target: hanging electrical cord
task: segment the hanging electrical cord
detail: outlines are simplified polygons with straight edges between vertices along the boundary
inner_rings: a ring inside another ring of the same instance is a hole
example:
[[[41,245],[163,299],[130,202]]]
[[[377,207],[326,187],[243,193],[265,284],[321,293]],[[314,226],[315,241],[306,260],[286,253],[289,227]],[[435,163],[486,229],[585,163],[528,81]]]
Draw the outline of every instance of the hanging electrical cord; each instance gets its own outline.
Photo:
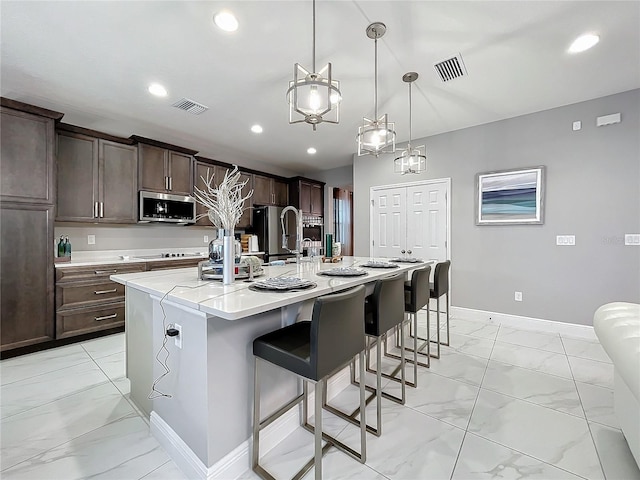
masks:
[[[166,346],[168,339],[168,329],[166,323],[166,313],[163,304],[163,302],[169,294],[179,287],[192,289],[199,288],[201,285],[194,287],[180,285],[176,285],[165,293],[159,302],[163,317],[162,319],[163,327],[163,340],[160,348],[155,357],[156,361],[163,367],[164,371],[160,376],[156,378],[151,387],[151,390],[148,396],[148,399],[153,399],[163,397],[168,398],[172,398],[171,394],[164,393],[156,388],[157,384],[171,371],[167,364],[170,353]],[[166,354],[163,361],[159,358],[163,351],[167,353]],[[171,327],[173,323],[168,326]]]

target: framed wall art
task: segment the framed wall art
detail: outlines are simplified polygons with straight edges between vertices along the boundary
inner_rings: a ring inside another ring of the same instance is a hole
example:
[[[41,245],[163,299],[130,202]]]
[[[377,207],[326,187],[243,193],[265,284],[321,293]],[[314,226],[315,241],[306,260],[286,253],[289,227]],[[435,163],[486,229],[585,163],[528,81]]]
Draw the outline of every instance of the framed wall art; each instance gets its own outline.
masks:
[[[543,224],[544,218],[544,200],[545,166],[480,173],[476,175],[476,198],[475,205],[477,225]]]

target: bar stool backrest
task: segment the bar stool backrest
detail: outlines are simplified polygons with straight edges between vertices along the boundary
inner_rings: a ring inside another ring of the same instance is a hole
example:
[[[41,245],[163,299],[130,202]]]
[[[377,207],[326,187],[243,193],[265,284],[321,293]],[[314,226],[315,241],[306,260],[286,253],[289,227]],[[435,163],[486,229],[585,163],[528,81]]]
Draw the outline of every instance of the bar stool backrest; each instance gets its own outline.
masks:
[[[376,331],[375,333],[378,337],[404,320],[404,275],[398,274],[390,277],[378,280],[375,285],[371,299],[372,307],[372,317]]]
[[[449,271],[451,262],[448,260],[436,264],[434,275],[434,284],[433,289],[436,297],[440,297],[449,291]]]
[[[345,292],[327,295],[317,298],[314,304],[311,322],[310,353],[311,368],[316,374],[315,378],[323,378],[347,363],[356,355],[365,349],[364,312],[365,287],[361,285]]]
[[[411,289],[408,295],[408,302],[407,302],[411,312],[415,313],[423,307],[428,304],[430,296],[429,278],[431,271],[431,265],[427,265],[413,271],[411,279]]]

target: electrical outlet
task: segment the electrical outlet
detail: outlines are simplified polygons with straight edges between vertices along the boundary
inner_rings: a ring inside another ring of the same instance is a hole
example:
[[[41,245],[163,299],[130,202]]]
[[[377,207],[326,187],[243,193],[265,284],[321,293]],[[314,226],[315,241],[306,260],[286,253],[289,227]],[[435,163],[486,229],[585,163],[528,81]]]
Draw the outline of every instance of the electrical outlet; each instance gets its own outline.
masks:
[[[522,302],[523,298],[522,296],[522,292],[516,291],[514,297],[515,301]]]
[[[183,345],[182,329],[181,325],[178,324],[174,324],[174,328],[180,333],[178,335],[174,337],[175,346],[176,346],[180,349],[182,349]]]
[[[204,243],[207,244],[209,243],[209,239],[208,235],[204,235],[203,240]]]
[[[572,125],[573,131],[577,131],[581,129],[581,121],[574,121]]]
[[[95,235],[88,235],[87,237],[87,241],[88,245],[94,245],[95,243]]]

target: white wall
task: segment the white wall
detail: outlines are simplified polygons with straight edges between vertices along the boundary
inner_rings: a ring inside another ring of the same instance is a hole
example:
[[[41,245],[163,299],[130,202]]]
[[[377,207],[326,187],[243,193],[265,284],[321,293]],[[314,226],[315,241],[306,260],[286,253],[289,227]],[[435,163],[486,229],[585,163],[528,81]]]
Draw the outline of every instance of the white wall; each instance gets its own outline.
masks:
[[[56,240],[62,235],[68,235],[72,246],[72,252],[83,251],[148,249],[165,249],[169,251],[173,248],[202,248],[202,252],[207,251],[208,243],[203,241],[205,235],[208,235],[210,241],[217,237],[217,231],[212,227],[188,226],[170,226],[150,224],[130,225],[108,225],[72,223],[57,223],[54,230]],[[87,245],[87,235],[95,235],[95,245]]]

